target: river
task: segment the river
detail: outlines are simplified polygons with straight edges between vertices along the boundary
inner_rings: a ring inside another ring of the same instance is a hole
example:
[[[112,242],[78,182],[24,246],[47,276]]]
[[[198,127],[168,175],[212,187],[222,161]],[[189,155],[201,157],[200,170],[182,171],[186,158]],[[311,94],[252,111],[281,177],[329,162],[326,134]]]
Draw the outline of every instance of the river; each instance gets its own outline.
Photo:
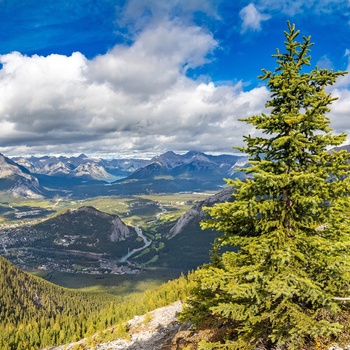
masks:
[[[140,248],[136,248],[129,252],[127,254],[120,258],[119,262],[125,262],[129,257],[137,252],[141,251],[149,246],[152,242],[152,240],[150,240],[146,237],[144,236],[140,227],[139,226],[135,226],[135,230],[137,234],[144,242],[144,246]]]

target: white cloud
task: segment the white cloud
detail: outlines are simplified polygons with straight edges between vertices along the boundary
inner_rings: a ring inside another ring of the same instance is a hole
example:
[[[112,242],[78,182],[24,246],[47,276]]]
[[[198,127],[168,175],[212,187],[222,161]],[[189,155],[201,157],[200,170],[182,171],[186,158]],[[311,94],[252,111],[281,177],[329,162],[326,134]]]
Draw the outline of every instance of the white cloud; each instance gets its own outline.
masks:
[[[334,90],[339,91],[337,90],[348,89],[350,86],[350,73],[349,75],[350,69],[350,50],[346,48],[345,52],[344,57],[346,57],[348,61],[347,66],[346,70],[344,71],[348,73],[338,78],[335,85],[334,85],[333,89],[330,89],[330,91]]]
[[[331,126],[336,133],[346,132],[350,136],[350,112],[350,89],[349,91],[350,83],[350,77],[349,73],[345,75],[338,78],[334,86],[330,86],[327,90],[333,95],[331,96],[337,98],[330,107],[331,109],[330,116],[331,122]],[[346,49],[345,56],[348,56],[348,64],[346,72],[350,72],[350,59],[349,50]]]
[[[329,115],[331,120],[331,126],[334,130],[334,134],[339,134],[343,132],[350,134],[350,116],[349,112],[350,108],[350,91],[345,89],[334,89],[332,92],[332,97],[337,97],[339,100],[334,101],[331,106],[331,111]]]
[[[98,57],[91,62],[90,61],[88,75],[92,81],[105,82],[111,85],[114,89],[135,95],[143,95],[147,96],[158,93],[171,86],[176,82],[179,74],[185,73],[188,68],[194,68],[204,64],[207,60],[206,55],[215,49],[216,43],[211,34],[203,32],[199,27],[189,27],[175,26],[170,22],[164,22],[162,25],[152,29],[145,30],[131,47],[121,46],[117,46],[107,54]]]
[[[269,15],[263,14],[257,9],[253,3],[250,3],[250,4],[240,10],[239,14],[242,21],[241,33],[244,33],[249,30],[256,31],[260,31],[261,29],[261,22],[267,20],[271,17]]]
[[[131,46],[116,46],[108,53],[89,60],[79,53],[75,53],[70,56],[57,55],[28,57],[15,52],[0,57],[3,67],[0,71],[0,134],[3,153],[11,155],[21,152],[32,153],[81,153],[94,154],[142,152],[147,153],[157,153],[167,150],[184,151],[193,148],[209,151],[231,151],[231,146],[242,143],[242,135],[249,131],[249,127],[243,123],[237,122],[237,118],[260,113],[268,96],[266,87],[257,88],[246,92],[242,90],[242,84],[218,86],[211,82],[190,79],[185,74],[187,69],[205,64],[210,53],[217,45],[211,34],[193,26],[185,26],[170,22],[161,25],[149,28],[139,35]]]

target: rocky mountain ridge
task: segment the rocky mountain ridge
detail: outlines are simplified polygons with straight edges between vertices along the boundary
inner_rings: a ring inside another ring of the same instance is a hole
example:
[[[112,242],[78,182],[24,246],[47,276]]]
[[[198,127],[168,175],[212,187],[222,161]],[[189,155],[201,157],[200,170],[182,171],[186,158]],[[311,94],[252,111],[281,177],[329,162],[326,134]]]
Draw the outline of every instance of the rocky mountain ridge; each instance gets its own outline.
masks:
[[[87,340],[86,338],[74,343],[64,345],[50,348],[50,350],[70,350],[80,345],[86,349],[105,350],[147,350],[176,349],[173,345],[173,340],[178,332],[187,330],[190,326],[189,324],[183,324],[178,321],[177,318],[178,313],[182,310],[182,301],[178,301],[168,306],[156,309],[144,315],[136,316],[127,323],[128,334],[130,335],[130,339],[121,338],[116,340],[98,344],[91,347],[87,344]]]
[[[25,167],[21,166],[10,159],[1,154],[0,155],[0,191],[4,191],[8,194],[10,194],[16,197],[37,198],[43,197],[45,190],[41,187],[37,178],[30,173]]]
[[[221,155],[215,156],[206,154],[201,152],[191,151],[181,156],[170,151],[155,157],[150,160],[150,163],[137,170],[128,177],[132,179],[151,178],[159,176],[178,177],[185,178],[200,177],[204,179],[210,178],[211,179],[216,178],[221,179],[226,176],[232,175],[237,167],[237,162],[241,167],[247,162],[247,158],[244,156],[228,155]]]
[[[182,310],[183,304],[180,300],[170,305],[156,309],[146,314],[140,316],[136,316],[127,322],[127,326],[129,339],[121,338],[112,341],[96,344],[92,346],[87,345],[87,338],[73,343],[42,350],[72,350],[79,346],[87,350],[164,350],[197,349],[199,341],[204,340],[208,340],[212,337],[215,337],[215,333],[221,331],[215,327],[204,329],[194,329],[190,323],[182,323],[178,321],[178,315]],[[350,345],[341,348],[338,344],[334,344],[323,349],[327,350],[350,350]],[[263,346],[259,346],[256,350],[269,350]],[[270,350],[282,350],[277,345]]]
[[[221,155],[215,156],[195,151],[190,151],[185,154],[177,154],[171,151],[168,151],[149,160],[141,159],[109,159],[90,158],[83,154],[76,157],[54,156],[32,157],[14,157],[13,160],[19,164],[25,167],[33,173],[52,176],[71,177],[79,177],[87,179],[102,180],[113,178],[113,176],[121,176],[133,178],[143,178],[152,176],[167,175],[179,176],[185,173],[201,172],[206,171],[220,173],[220,175],[226,175],[230,173],[238,161],[244,164],[246,157],[242,156],[226,155]]]
[[[90,158],[83,154],[82,154],[77,157],[67,157],[63,156],[57,157],[53,156],[35,157],[14,157],[13,160],[30,170],[33,173],[51,176],[68,177],[76,177],[88,180],[101,180],[111,178],[115,175],[108,173],[106,162],[102,163],[102,159],[96,159]]]
[[[54,156],[34,157],[16,157],[10,159],[3,156],[0,165],[0,191],[11,195],[31,198],[45,196],[63,195],[67,192],[92,192],[101,195],[107,195],[110,191],[121,194],[148,193],[155,193],[210,190],[220,188],[224,177],[240,176],[237,169],[246,164],[247,158],[243,156],[227,155],[221,155],[215,156],[193,151],[181,155],[170,151],[148,160],[142,159],[114,159],[110,160],[90,158],[83,154],[77,157]],[[105,183],[112,184],[114,188],[103,188]],[[87,186],[83,190],[81,185],[99,185],[99,187]]]
[[[194,221],[198,223],[205,217],[205,213],[202,207],[210,207],[217,203],[221,203],[230,200],[234,191],[234,188],[230,186],[226,186],[223,190],[216,194],[207,198],[203,201],[197,202],[191,209],[186,212],[179,218],[166,236],[167,239],[171,239],[186,229],[189,224]]]

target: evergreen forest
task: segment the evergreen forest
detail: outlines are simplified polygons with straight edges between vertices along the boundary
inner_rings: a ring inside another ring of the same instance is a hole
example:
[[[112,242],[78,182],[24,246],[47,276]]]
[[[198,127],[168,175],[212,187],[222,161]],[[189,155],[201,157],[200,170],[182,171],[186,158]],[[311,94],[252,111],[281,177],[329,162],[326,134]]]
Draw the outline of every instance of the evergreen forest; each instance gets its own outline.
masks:
[[[122,332],[124,322],[136,315],[140,315],[178,300],[183,300],[189,292],[189,277],[181,277],[176,280],[166,283],[154,290],[145,291],[142,295],[133,296],[124,300],[108,294],[81,292],[60,287],[18,269],[4,258],[0,256],[0,350],[22,350],[26,349],[35,350],[50,346],[73,342],[97,334],[96,341],[110,340],[126,334]],[[108,333],[102,331],[112,328]],[[119,325],[119,327],[110,328]]]

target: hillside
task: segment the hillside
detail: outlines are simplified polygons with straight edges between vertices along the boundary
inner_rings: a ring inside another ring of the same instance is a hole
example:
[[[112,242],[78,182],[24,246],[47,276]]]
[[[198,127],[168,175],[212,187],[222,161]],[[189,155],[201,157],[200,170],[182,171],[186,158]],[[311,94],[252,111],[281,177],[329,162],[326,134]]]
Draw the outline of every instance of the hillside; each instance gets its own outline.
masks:
[[[106,295],[96,295],[77,292],[59,287],[19,270],[4,258],[0,256],[0,291],[1,295],[0,302],[0,346],[1,350],[14,349],[25,349],[29,343],[37,349],[44,345],[64,342],[70,339],[73,340],[83,336],[92,322],[102,322],[96,312],[107,307],[113,298]]]
[[[7,350],[40,349],[51,346],[73,342],[128,320],[138,314],[142,314],[183,299],[187,296],[192,277],[187,278],[183,277],[166,283],[154,290],[149,290],[140,295],[129,297],[127,301],[122,301],[110,295],[79,292],[59,287],[41,279],[19,270],[4,258],[0,256],[0,292],[2,296],[0,300],[0,349]],[[108,334],[103,332],[94,341],[101,342],[107,339],[115,339],[121,336],[123,328],[119,326],[109,330]]]
[[[119,273],[133,270],[125,266],[121,270],[116,262],[130,250],[142,247],[144,243],[139,240],[134,228],[128,226],[116,215],[104,213],[90,206],[84,206],[74,210],[70,209],[49,219],[34,225],[17,228],[3,229],[1,243],[6,246],[5,252],[7,257],[22,268],[29,270],[58,270],[68,272],[101,273],[110,272]]]
[[[202,207],[209,207],[214,205],[217,203],[221,203],[232,199],[232,195],[234,191],[233,187],[227,186],[225,189],[214,195],[209,197],[203,201],[197,203],[188,211],[184,214],[177,220],[175,224],[169,231],[166,237],[170,239],[174,237],[180,233],[184,233],[189,230],[189,225],[192,224],[199,226],[199,222],[206,217]]]

